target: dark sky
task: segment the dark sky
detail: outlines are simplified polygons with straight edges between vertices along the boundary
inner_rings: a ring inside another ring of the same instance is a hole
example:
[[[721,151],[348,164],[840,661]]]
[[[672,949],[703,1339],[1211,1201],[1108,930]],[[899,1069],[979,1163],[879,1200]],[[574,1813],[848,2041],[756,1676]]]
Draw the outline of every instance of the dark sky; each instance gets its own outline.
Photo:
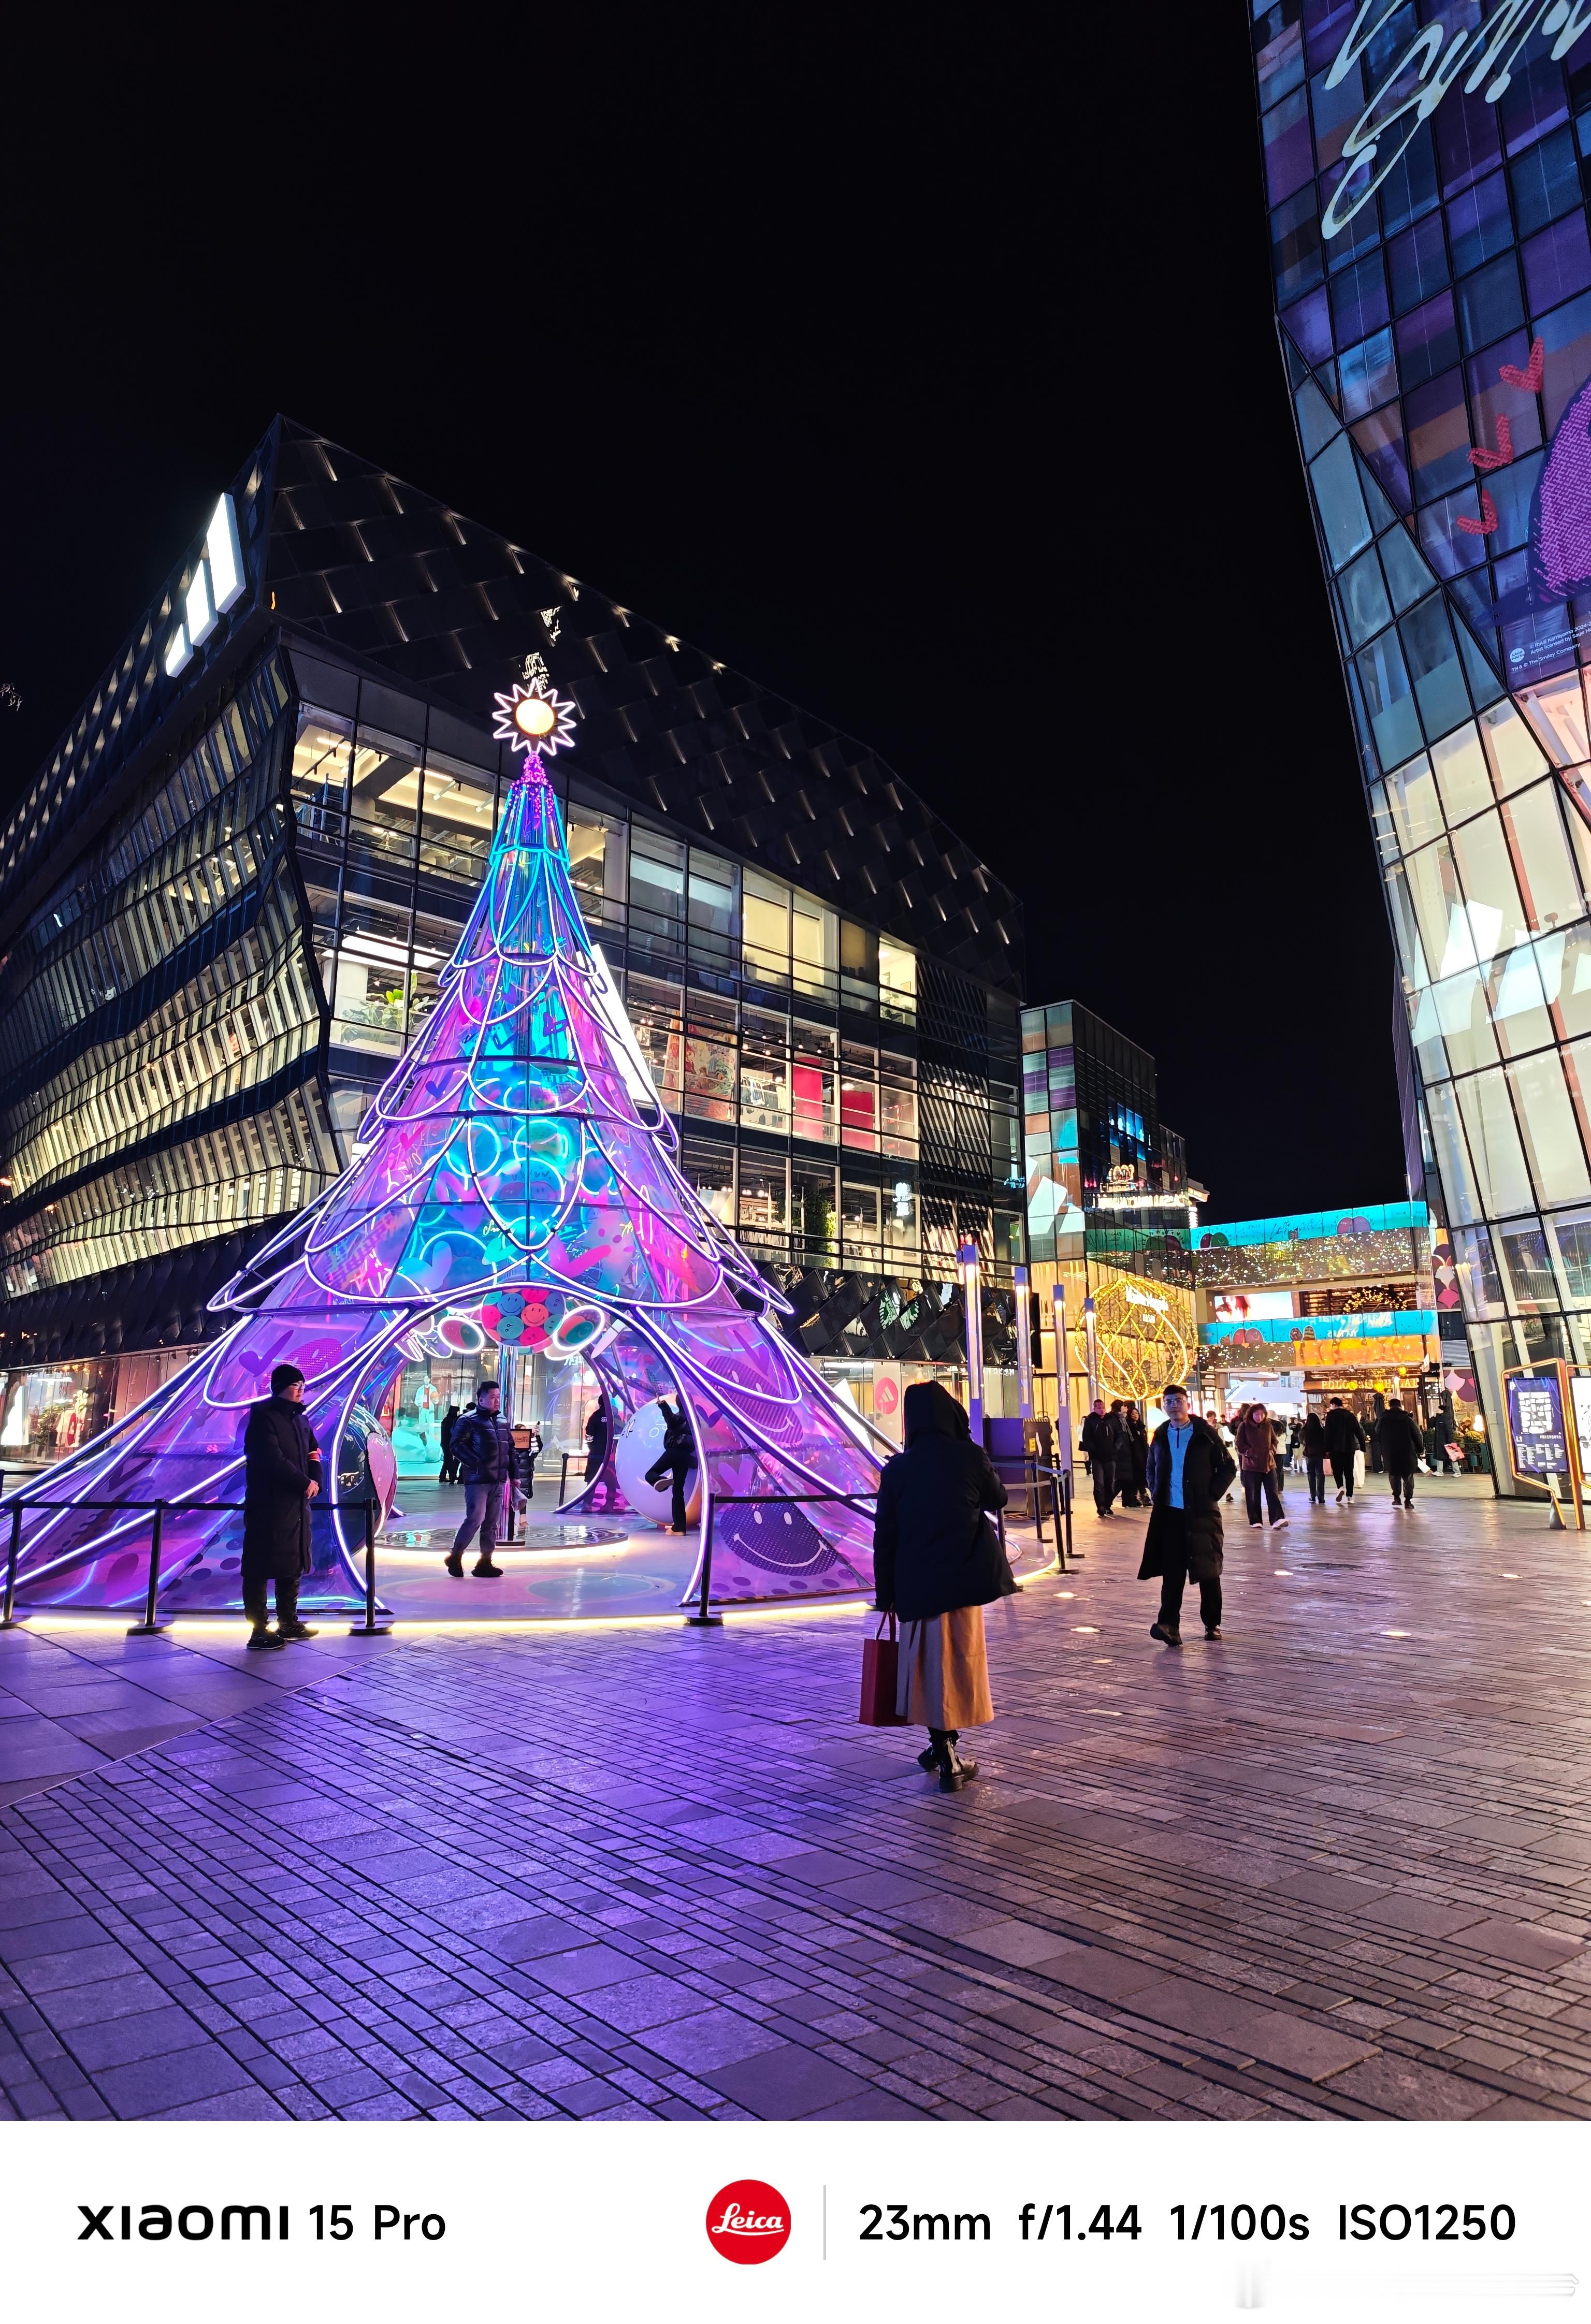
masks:
[[[956,11],[585,13],[557,32],[537,12],[460,16],[457,54],[347,44],[333,14],[236,52],[196,52],[174,88],[171,51],[97,17],[92,54],[24,48],[0,181],[10,225],[0,389],[0,671],[23,699],[0,716],[0,799],[25,782],[277,408],[318,427],[867,740],[941,811],[1025,900],[1030,1000],[1076,995],[1160,1058],[1161,1103],[1222,1218],[1403,1194],[1391,1043],[1389,940],[1269,308],[1244,6],[1068,12],[1059,49],[1007,10],[981,22]]]

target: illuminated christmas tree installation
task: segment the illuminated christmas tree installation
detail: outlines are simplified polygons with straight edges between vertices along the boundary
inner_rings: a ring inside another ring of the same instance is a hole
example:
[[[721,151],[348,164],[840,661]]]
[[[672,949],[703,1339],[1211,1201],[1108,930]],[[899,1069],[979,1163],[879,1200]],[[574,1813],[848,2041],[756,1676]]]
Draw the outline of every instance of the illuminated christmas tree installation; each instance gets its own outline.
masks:
[[[240,1517],[180,1504],[241,1499],[242,1425],[277,1363],[293,1362],[306,1375],[305,1406],[347,1500],[372,1488],[390,1508],[396,1466],[375,1416],[401,1366],[436,1344],[504,1344],[589,1363],[608,1397],[615,1433],[659,1395],[683,1397],[702,1462],[701,1522],[713,1505],[712,1597],[724,1602],[871,1588],[871,1506],[880,1462],[863,1424],[782,1334],[775,1316],[784,1305],[675,1167],[676,1141],[601,955],[589,940],[570,881],[561,820],[541,760],[573,739],[570,710],[540,680],[499,697],[498,734],[525,754],[502,816],[486,879],[429,1018],[365,1121],[363,1157],[255,1257],[216,1303],[239,1318],[223,1339],[111,1431],[27,1486],[18,1606],[132,1607],[142,1600],[153,1501],[165,1500],[162,1602],[166,1610],[219,1609],[239,1604]],[[305,1606],[353,1603],[365,1530],[356,1511],[314,1516],[314,1572],[301,1592]],[[612,1449],[604,1476],[572,1505],[619,1503]]]

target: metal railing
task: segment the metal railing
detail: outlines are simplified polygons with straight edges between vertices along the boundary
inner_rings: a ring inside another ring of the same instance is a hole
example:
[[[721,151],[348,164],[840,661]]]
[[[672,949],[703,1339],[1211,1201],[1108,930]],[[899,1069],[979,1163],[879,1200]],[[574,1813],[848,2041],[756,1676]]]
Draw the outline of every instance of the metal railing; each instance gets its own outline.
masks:
[[[701,1628],[721,1627],[723,1617],[709,1610],[714,1528],[717,1511],[720,1506],[795,1505],[839,1502],[864,1515],[872,1514],[865,1505],[873,1501],[875,1496],[836,1491],[824,1493],[799,1494],[786,1493],[749,1495],[708,1494],[705,1518],[698,1611],[684,1618],[688,1626]]]
[[[129,1628],[128,1637],[161,1636],[169,1626],[157,1618],[165,1521],[168,1514],[243,1512],[244,1502],[190,1499],[179,1494],[152,1500],[86,1497],[68,1502],[42,1499],[30,1501],[21,1493],[11,1503],[4,1589],[0,1596],[0,1630],[19,1626],[14,1610],[25,1511],[35,1508],[55,1513],[81,1508],[115,1512],[150,1512],[151,1539],[143,1619]],[[390,1636],[391,1624],[378,1619],[375,1579],[375,1524],[380,1500],[369,1495],[362,1499],[321,1503],[326,1513],[363,1512],[365,1537],[364,1618],[349,1629],[352,1637]],[[0,1495],[3,1499],[4,1477],[0,1474]]]

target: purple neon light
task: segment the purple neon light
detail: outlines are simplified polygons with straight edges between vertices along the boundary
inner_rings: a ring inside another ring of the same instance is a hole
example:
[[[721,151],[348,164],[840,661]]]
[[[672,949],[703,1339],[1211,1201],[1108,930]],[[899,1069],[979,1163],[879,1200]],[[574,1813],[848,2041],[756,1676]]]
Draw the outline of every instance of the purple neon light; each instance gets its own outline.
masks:
[[[726,1508],[715,1530],[713,1597],[725,1600],[846,1592],[871,1587],[871,1503],[881,1458],[865,1423],[784,1337],[772,1311],[789,1311],[675,1167],[676,1133],[658,1102],[614,986],[588,937],[571,881],[558,805],[533,747],[509,795],[484,884],[426,1023],[381,1092],[363,1130],[370,1148],[328,1192],[275,1236],[214,1303],[237,1318],[226,1336],[115,1428],[27,1486],[18,1604],[121,1608],[138,1602],[147,1569],[148,1514],[90,1509],[95,1499],[165,1500],[162,1602],[176,1609],[217,1609],[239,1603],[240,1517],[182,1508],[191,1500],[242,1499],[242,1425],[277,1362],[292,1361],[306,1374],[305,1407],[337,1473],[363,1492],[362,1445],[386,1507],[395,1470],[373,1414],[398,1370],[440,1316],[534,1313],[574,1347],[585,1333],[618,1423],[659,1392],[685,1397],[711,1497],[754,1495],[757,1507]],[[306,1606],[353,1603],[359,1592],[360,1523],[317,1511]],[[570,1507],[617,1505],[611,1469]],[[859,1504],[805,1500],[832,1489]]]

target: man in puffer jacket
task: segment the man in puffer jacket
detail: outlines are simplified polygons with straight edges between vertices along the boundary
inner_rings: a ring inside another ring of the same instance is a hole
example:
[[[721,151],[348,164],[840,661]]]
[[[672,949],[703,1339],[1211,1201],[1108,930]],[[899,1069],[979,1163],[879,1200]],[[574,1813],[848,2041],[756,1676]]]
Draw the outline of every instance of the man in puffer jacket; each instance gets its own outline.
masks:
[[[504,1518],[505,1495],[513,1485],[515,1449],[512,1432],[499,1416],[500,1391],[496,1382],[483,1382],[477,1391],[476,1405],[457,1422],[450,1446],[466,1484],[466,1513],[445,1565],[452,1578],[463,1578],[462,1554],[479,1533],[479,1555],[472,1572],[476,1578],[500,1578],[503,1570],[494,1563],[493,1554]]]

